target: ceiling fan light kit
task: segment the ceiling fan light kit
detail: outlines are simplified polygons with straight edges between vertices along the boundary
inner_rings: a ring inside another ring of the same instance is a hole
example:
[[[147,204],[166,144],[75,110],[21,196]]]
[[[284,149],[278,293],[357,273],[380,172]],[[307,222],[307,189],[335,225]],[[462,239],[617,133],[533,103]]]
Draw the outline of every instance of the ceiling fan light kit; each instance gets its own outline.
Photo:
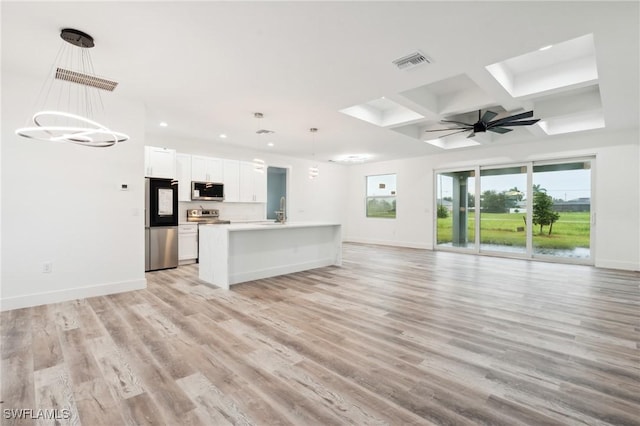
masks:
[[[31,139],[59,142],[67,142],[92,147],[108,147],[127,140],[129,136],[121,132],[114,131],[96,121],[91,117],[103,107],[100,90],[113,91],[119,83],[93,75],[93,64],[87,49],[93,48],[96,44],[91,36],[81,31],[67,28],[62,30],[60,36],[64,41],[52,66],[55,70],[55,74],[51,72],[42,88],[41,93],[47,93],[41,104],[46,108],[49,94],[53,92],[52,88],[55,80],[66,86],[67,90],[66,97],[60,89],[60,97],[55,104],[60,105],[62,99],[67,99],[67,111],[45,109],[34,114],[31,119],[33,125],[17,129],[15,133],[20,136]],[[56,60],[64,60],[68,62],[64,67],[56,65]],[[72,106],[71,99],[77,99],[77,104]],[[75,66],[80,67],[79,71],[71,70]],[[78,93],[71,95],[74,88]]]

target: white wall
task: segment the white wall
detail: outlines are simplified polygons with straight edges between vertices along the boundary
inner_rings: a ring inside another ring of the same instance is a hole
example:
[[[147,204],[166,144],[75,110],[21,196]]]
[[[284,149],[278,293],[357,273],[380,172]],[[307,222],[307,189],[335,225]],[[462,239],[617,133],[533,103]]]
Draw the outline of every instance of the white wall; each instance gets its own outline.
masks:
[[[320,174],[315,180],[308,179],[308,169],[313,163],[307,160],[251,150],[205,140],[188,139],[148,134],[146,138],[146,145],[175,149],[180,153],[250,161],[258,155],[270,166],[288,168],[288,185],[287,216],[289,221],[325,221],[343,224],[343,233],[347,215],[345,207],[348,197],[346,185],[348,168],[339,164],[323,163],[319,164]],[[266,216],[266,203],[245,203],[199,202],[180,203],[180,220],[186,220],[186,208],[201,206],[208,208],[220,209],[220,218],[234,220],[264,220]]]
[[[638,130],[614,132],[587,132],[558,136],[545,141],[537,141],[505,146],[486,147],[448,152],[432,156],[352,166],[349,173],[349,196],[346,240],[433,249],[434,170],[447,168],[470,167],[477,165],[504,164],[549,159],[557,159],[595,155],[595,212],[596,216],[595,237],[595,266],[640,270],[640,155]],[[365,218],[366,175],[397,173],[397,219]]]
[[[3,71],[2,80],[2,128],[1,132],[2,162],[2,251],[1,256],[2,266],[0,303],[3,310],[130,290],[145,287],[144,268],[144,217],[144,106],[117,98],[116,92],[103,96],[110,128],[129,134],[131,140],[110,148],[90,148],[77,145],[29,140],[15,135],[14,130],[27,124],[42,82],[37,82]],[[45,261],[53,262],[52,273],[41,272]],[[129,183],[130,191],[119,191],[120,183]]]

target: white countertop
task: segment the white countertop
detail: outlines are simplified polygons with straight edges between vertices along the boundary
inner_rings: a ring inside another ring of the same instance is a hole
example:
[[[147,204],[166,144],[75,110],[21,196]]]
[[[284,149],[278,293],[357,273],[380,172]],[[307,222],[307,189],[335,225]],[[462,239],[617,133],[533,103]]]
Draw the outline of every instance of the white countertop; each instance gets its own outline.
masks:
[[[209,225],[203,224],[199,226],[207,228],[213,226],[219,229],[226,229],[229,231],[240,231],[259,230],[282,229],[303,228],[314,227],[335,226],[339,226],[341,224],[325,222],[287,222],[283,224],[270,221],[264,221],[266,222],[242,223],[220,224],[213,224]]]

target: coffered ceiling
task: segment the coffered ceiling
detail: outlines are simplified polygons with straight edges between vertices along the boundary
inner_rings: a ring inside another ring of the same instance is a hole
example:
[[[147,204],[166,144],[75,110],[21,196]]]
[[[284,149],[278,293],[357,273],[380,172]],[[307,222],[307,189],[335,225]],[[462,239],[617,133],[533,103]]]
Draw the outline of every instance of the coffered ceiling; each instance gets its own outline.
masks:
[[[35,2],[2,2],[2,56],[3,84],[9,84],[12,72],[30,76],[43,82],[60,45],[59,30],[70,26],[91,34],[97,43],[91,54],[98,73],[121,83],[111,95],[143,101],[147,110],[146,129],[151,144],[155,135],[166,134],[173,138],[194,138],[298,157],[312,157],[310,127],[319,128],[314,141],[316,159],[329,160],[356,154],[368,154],[371,161],[427,155],[449,149],[482,149],[484,145],[530,143],[570,132],[596,132],[639,127],[639,10],[637,2],[377,2]],[[439,119],[476,120],[480,108],[506,115],[532,109],[541,122],[503,135],[481,134],[470,140],[464,134],[441,139],[425,130],[440,127]],[[401,70],[392,62],[418,50],[431,62]],[[274,130],[274,134],[256,135],[259,128]],[[260,123],[254,117],[254,111],[265,114]]]

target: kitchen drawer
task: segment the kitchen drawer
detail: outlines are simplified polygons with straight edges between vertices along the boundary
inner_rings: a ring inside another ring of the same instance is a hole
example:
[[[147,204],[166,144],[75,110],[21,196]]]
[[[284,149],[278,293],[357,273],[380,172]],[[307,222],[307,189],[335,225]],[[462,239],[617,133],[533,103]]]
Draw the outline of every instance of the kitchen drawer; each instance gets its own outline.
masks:
[[[196,233],[198,232],[198,225],[196,224],[190,224],[184,225],[180,224],[178,228],[179,234],[183,234]]]

